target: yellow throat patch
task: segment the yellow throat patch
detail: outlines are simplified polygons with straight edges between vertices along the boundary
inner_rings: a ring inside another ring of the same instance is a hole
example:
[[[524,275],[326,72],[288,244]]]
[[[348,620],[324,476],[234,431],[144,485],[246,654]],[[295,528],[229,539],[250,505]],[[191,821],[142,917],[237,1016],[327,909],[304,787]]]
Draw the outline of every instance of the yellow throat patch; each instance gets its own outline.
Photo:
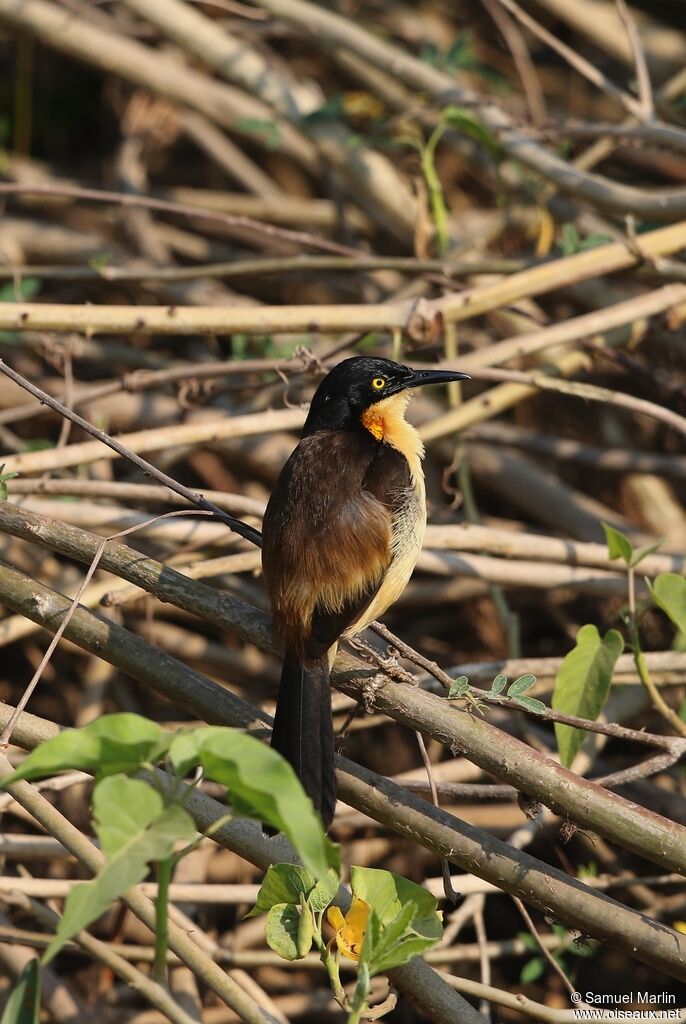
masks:
[[[407,459],[413,472],[415,472],[418,461],[422,459],[424,454],[424,447],[415,428],[405,420],[405,412],[411,396],[406,391],[381,400],[368,407],[362,414],[361,421],[364,427],[379,441],[384,441],[400,451]]]

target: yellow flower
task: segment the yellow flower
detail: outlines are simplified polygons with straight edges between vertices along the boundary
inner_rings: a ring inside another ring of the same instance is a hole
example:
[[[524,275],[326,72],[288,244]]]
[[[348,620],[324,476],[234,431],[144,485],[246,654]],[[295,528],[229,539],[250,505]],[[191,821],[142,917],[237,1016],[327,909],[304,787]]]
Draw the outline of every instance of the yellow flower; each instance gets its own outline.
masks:
[[[686,921],[678,920],[673,922],[674,929],[682,933],[686,934]]]
[[[351,907],[344,917],[340,909],[334,906],[327,908],[327,922],[336,930],[335,938],[338,949],[347,958],[355,961],[359,960],[368,920],[371,912],[371,906],[363,899],[353,896]]]

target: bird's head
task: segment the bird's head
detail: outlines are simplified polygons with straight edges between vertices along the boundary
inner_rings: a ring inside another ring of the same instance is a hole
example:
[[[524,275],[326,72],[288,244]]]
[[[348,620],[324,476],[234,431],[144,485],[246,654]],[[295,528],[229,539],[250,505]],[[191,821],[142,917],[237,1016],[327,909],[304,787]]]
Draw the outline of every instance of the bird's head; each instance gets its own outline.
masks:
[[[387,359],[374,357],[351,357],[336,365],[321,382],[312,400],[304,431],[305,435],[321,430],[346,429],[365,427],[378,437],[378,433],[371,425],[391,413],[402,414],[409,399],[409,390],[421,386],[469,379],[467,374],[456,371],[426,369],[416,370]]]

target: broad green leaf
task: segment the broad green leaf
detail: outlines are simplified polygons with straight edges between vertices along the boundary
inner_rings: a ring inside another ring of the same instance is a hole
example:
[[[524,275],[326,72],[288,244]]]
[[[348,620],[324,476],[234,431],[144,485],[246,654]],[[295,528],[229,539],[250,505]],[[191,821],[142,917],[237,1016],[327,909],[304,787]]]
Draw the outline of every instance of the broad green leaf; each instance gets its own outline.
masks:
[[[396,874],[385,870],[356,866],[352,866],[350,872],[352,893],[369,903],[378,917],[382,928],[390,924],[407,904],[414,908],[411,927],[425,937],[439,938],[442,933],[442,926],[440,917],[436,910],[436,899],[424,888]]]
[[[164,802],[161,795],[146,782],[121,775],[113,775],[105,778],[94,787],[92,800],[94,827],[101,844],[103,852],[108,858],[112,858],[128,841],[143,831],[159,817],[164,809]]]
[[[517,678],[510,686],[507,692],[507,696],[512,699],[520,697],[523,694],[534,685],[536,681],[536,677],[531,674],[526,674]]]
[[[13,774],[2,781],[2,785],[22,779],[33,779],[51,775],[64,770],[96,771],[101,775],[136,772],[144,762],[155,762],[164,755],[171,739],[157,724],[141,716],[130,713],[119,713],[102,717],[82,729],[70,729],[43,743],[28,755],[22,764]]]
[[[448,695],[449,699],[459,698],[465,695],[469,689],[469,683],[467,675],[461,675],[452,682],[450,686]]]
[[[299,905],[301,894],[308,895],[315,885],[315,878],[308,870],[298,865],[280,863],[269,867],[261,885],[254,908],[249,912],[248,917],[257,915],[270,910],[273,906],[286,904]]]
[[[152,806],[149,800],[139,814],[134,806],[129,808],[130,816],[137,819],[137,831],[129,831],[129,839],[122,841],[122,832],[135,827],[132,821],[125,821],[120,813],[117,826],[110,830],[106,828],[103,834],[107,842],[112,842],[116,850],[92,881],[75,887],[68,896],[56,935],[43,955],[43,963],[48,963],[71,937],[102,915],[112,902],[147,876],[149,862],[168,859],[178,841],[189,842],[195,835],[195,825],[189,814],[177,804],[162,810],[157,818],[150,820]],[[101,815],[115,812],[111,799],[116,799],[117,785],[111,785],[100,796],[97,813]],[[112,777],[99,784],[98,789],[118,781],[118,777]],[[125,780],[130,783],[137,780]]]
[[[552,707],[562,713],[595,720],[602,709],[609,693],[614,666],[624,647],[623,638],[617,630],[609,630],[605,637],[601,638],[595,625],[588,624],[581,627],[577,633],[575,647],[565,657],[555,679],[552,701]],[[585,731],[556,722],[555,731],[561,760],[564,767],[570,767],[583,741]]]
[[[674,573],[664,573],[657,576],[650,587],[651,593],[657,605],[664,611],[680,632],[686,633],[686,578]]]
[[[310,892],[308,896],[308,903],[314,912],[319,912],[325,910],[337,894],[339,886],[339,878],[337,873],[334,869],[330,869],[327,873],[314,887]]]
[[[185,777],[189,772],[199,764],[199,751],[208,732],[207,728],[199,728],[192,731],[183,730],[176,734],[171,741],[169,748],[169,758],[176,774],[181,778]]]
[[[601,523],[604,531],[610,560],[622,558],[628,567],[632,564],[632,558],[634,551],[632,543],[627,536],[620,531],[605,522]]]
[[[6,1003],[0,1024],[39,1024],[40,1014],[40,984],[39,963],[38,959],[32,959],[26,965],[19,975]]]
[[[493,681],[491,685],[490,694],[495,695],[500,695],[505,689],[507,685],[507,677],[503,674],[499,673]]]
[[[270,948],[280,956],[290,962],[301,958],[298,949],[298,935],[300,924],[300,914],[297,908],[290,904],[283,903],[273,906],[268,913],[266,927],[266,941]]]
[[[328,873],[329,867],[339,868],[339,850],[326,837],[319,817],[291,767],[278,753],[255,738],[234,729],[218,727],[200,731],[205,735],[198,755],[207,778],[227,786],[230,803],[239,814],[260,819],[286,834],[306,867],[319,879]]]

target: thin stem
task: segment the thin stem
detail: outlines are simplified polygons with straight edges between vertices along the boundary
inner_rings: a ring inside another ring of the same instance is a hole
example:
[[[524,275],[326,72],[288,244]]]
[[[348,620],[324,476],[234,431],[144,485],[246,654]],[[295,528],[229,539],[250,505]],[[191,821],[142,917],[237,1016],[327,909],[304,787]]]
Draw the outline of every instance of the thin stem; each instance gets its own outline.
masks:
[[[326,970],[329,978],[334,998],[343,1009],[347,1009],[348,1005],[347,998],[340,979],[339,965],[337,957],[332,955],[328,948],[319,937],[323,947],[320,951],[320,959]]]
[[[669,707],[656,686],[649,671],[645,657],[641,648],[636,609],[635,586],[635,566],[628,566],[627,574],[628,578],[629,632],[633,656],[638,676],[646,690],[653,706],[670,725],[682,736],[686,736],[686,724],[673,709]]]
[[[442,186],[436,170],[434,157],[436,148],[446,129],[445,123],[440,123],[434,130],[427,143],[421,152],[421,160],[422,170],[429,192],[432,215],[436,232],[439,254],[444,257],[448,248],[448,222]]]
[[[155,906],[155,949],[152,976],[155,981],[161,985],[167,985],[168,924],[169,894],[169,888],[175,864],[175,858],[171,857],[159,862],[157,871],[158,879],[158,891]]]

